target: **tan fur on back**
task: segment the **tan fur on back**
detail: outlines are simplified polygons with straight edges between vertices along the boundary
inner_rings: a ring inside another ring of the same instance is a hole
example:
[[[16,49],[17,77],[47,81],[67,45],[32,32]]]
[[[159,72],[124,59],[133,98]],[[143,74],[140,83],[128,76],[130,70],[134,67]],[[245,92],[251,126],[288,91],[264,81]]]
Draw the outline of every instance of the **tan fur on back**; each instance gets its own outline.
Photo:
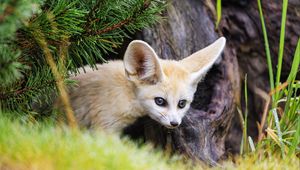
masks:
[[[132,90],[135,86],[125,78],[124,69],[122,61],[113,61],[109,63],[101,65],[97,65],[98,70],[93,71],[88,69],[86,73],[82,72],[78,75],[72,78],[73,79],[78,81],[78,87],[73,88],[70,94],[70,99],[78,121],[81,125],[94,128],[100,128],[118,129],[122,128],[127,124],[131,123],[138,117],[137,113],[143,113],[137,101],[135,101],[135,95]]]

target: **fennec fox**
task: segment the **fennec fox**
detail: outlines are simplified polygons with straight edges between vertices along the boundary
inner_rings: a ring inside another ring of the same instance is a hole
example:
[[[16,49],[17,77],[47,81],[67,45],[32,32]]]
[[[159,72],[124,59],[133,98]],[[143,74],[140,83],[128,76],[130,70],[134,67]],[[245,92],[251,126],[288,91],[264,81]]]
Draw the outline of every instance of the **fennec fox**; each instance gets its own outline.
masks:
[[[226,43],[226,39],[222,37],[215,41],[214,43],[190,56],[179,61],[171,60],[163,60],[159,58],[151,47],[146,42],[138,40],[132,41],[127,48],[124,57],[124,61],[112,61],[102,65],[97,65],[98,70],[94,71],[87,67],[85,68],[86,74],[82,71],[77,75],[70,78],[78,81],[78,86],[70,90],[70,98],[78,123],[83,126],[110,131],[120,131],[125,127],[132,123],[139,117],[147,115],[161,124],[168,128],[174,128],[180,125],[183,117],[189,108],[191,103],[199,81],[203,78],[205,74],[219,57]]]

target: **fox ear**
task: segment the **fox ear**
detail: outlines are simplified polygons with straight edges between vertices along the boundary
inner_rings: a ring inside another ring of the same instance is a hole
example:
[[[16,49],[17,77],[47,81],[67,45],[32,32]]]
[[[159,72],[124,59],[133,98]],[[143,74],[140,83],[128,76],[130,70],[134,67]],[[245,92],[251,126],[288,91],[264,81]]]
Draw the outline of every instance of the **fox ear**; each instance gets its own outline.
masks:
[[[146,42],[139,40],[133,40],[128,46],[124,56],[124,62],[125,72],[128,79],[132,81],[141,81],[139,82],[154,84],[163,79],[163,73],[160,64],[159,59],[154,51]]]
[[[226,43],[226,39],[223,37],[221,37],[213,43],[203,49],[200,50],[194,53],[188,57],[180,61],[183,65],[191,74],[191,78],[193,83],[198,83],[205,75],[215,62],[216,62],[224,48]]]

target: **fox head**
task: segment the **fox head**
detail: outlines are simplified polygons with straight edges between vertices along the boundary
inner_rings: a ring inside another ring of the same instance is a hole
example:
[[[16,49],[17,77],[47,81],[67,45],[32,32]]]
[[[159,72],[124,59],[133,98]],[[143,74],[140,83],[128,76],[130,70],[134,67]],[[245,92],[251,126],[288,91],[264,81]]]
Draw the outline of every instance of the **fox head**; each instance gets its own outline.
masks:
[[[125,73],[129,81],[133,82],[135,86],[135,93],[138,101],[150,117],[158,122],[168,128],[174,128],[180,125],[183,118],[189,108],[198,84],[219,57],[226,43],[226,39],[223,37],[217,40],[213,43],[205,48],[194,53],[188,57],[178,61],[172,60],[164,60],[159,58],[151,47],[146,42],[138,40],[134,40],[128,46],[124,56],[124,61]]]

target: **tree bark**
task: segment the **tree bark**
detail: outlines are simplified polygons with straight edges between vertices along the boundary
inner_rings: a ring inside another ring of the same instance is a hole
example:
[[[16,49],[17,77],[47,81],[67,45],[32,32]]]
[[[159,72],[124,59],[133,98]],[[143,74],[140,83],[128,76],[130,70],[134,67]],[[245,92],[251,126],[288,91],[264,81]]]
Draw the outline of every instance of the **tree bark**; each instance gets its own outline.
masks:
[[[224,156],[225,150],[225,138],[231,124],[231,120],[235,112],[235,98],[239,98],[239,81],[239,74],[235,51],[230,48],[226,47],[221,61],[211,69],[204,81],[199,84],[192,105],[179,128],[172,130],[168,130],[149,118],[146,117],[139,120],[133,125],[125,129],[125,133],[135,137],[141,137],[146,141],[150,141],[165,148],[177,153],[185,154],[194,160],[202,160],[213,166],[217,161]],[[165,15],[166,19],[152,28],[144,30],[137,36],[150,44],[161,58],[179,60],[203,48],[214,41],[219,37],[215,31],[213,23],[214,19],[210,18],[203,2],[198,0],[173,0],[168,6]]]

